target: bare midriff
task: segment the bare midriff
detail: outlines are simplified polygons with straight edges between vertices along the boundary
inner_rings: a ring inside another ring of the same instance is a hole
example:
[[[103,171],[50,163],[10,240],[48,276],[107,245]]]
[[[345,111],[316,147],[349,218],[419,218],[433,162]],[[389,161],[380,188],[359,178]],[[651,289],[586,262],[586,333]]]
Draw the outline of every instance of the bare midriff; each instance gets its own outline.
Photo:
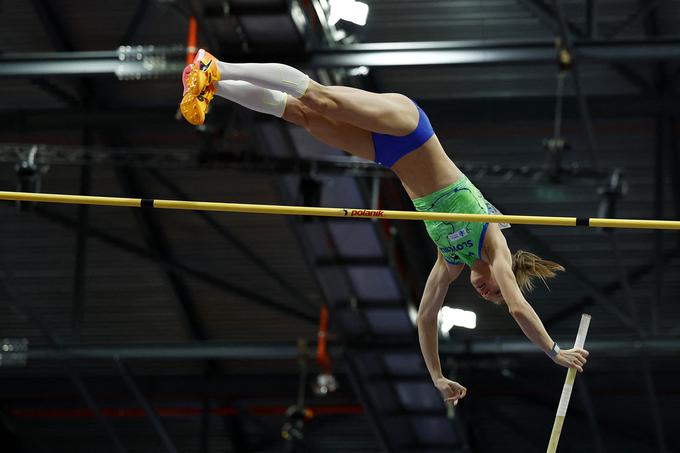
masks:
[[[396,162],[391,169],[399,178],[407,193],[411,199],[422,197],[454,183],[461,177],[462,173],[444,151],[437,137],[433,135],[428,141]]]

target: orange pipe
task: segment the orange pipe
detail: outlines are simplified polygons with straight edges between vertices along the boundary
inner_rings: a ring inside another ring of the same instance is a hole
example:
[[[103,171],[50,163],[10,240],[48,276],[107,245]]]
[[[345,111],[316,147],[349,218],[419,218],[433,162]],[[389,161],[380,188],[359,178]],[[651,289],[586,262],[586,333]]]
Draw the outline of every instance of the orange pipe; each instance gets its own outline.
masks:
[[[331,368],[331,361],[327,351],[328,316],[328,309],[325,304],[321,309],[318,336],[316,358],[317,362],[324,372],[330,374]]]
[[[196,18],[192,16],[189,19],[189,23],[187,37],[186,60],[187,65],[192,63],[198,50],[197,45],[198,28]]]

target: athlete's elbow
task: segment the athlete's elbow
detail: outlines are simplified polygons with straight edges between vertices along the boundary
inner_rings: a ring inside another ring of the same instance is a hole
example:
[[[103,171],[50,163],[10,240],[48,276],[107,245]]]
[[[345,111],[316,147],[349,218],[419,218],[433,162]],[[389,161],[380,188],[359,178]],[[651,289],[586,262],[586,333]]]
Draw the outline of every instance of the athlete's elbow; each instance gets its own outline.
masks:
[[[511,316],[515,319],[517,319],[523,316],[523,310],[520,308],[513,308],[508,310]]]
[[[418,329],[421,329],[422,327],[430,325],[437,322],[438,313],[434,312],[431,310],[419,310],[418,314],[417,314],[415,322]]]
[[[508,310],[512,317],[516,319],[526,317],[527,312],[526,308],[525,303],[517,303],[508,306]]]

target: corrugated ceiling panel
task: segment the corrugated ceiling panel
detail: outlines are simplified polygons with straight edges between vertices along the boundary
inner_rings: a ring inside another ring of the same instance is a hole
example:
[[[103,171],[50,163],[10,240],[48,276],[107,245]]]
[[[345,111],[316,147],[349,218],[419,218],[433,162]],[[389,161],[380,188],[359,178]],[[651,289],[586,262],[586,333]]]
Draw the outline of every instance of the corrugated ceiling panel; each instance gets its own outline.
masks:
[[[479,0],[454,2],[442,1],[397,2],[389,1],[372,2],[364,41],[371,42],[453,40],[463,39],[470,40],[506,38],[510,39],[535,35],[546,37],[547,30],[540,21],[518,3],[510,0]]]
[[[23,52],[30,51],[35,52],[39,51],[46,52],[54,51],[56,43],[51,42],[41,23],[32,2],[14,1],[16,2],[4,2],[0,11],[0,48],[5,52]]]
[[[557,67],[552,65],[535,65],[531,66],[511,65],[491,65],[479,67],[385,68],[373,69],[380,91],[389,92],[400,92],[417,99],[496,98],[523,96],[529,97],[540,96],[554,97],[557,89]],[[633,94],[639,93],[639,88],[633,85],[609,66],[588,64],[582,66],[581,73],[582,86],[586,95]],[[566,77],[564,96],[573,97],[575,93],[571,77]],[[637,70],[641,75],[645,75],[644,71]]]

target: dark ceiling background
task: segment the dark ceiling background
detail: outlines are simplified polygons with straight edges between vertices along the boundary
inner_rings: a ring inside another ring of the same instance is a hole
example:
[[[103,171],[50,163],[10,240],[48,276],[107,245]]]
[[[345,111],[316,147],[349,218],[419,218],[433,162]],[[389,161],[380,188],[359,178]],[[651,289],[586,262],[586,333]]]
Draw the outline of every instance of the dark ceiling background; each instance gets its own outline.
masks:
[[[425,108],[445,149],[492,202],[505,213],[595,217],[606,199],[613,218],[680,218],[680,159],[677,136],[680,2],[673,0],[418,0],[365,0],[371,7],[366,27],[327,24],[325,0],[123,0],[116,2],[33,0],[0,2],[0,189],[59,193],[257,203],[413,209],[397,181],[381,169],[315,142],[302,130],[216,99],[204,127],[192,128],[177,117],[189,15],[198,18],[199,43],[227,61],[277,61],[298,66],[323,83],[405,93]],[[455,329],[440,344],[445,372],[471,389],[468,398],[453,412],[445,408],[426,375],[411,318],[436,252],[416,222],[357,222],[246,215],[4,203],[0,207],[0,337],[8,347],[28,344],[27,354],[2,351],[0,365],[0,437],[3,452],[179,451],[460,452],[542,451],[547,442],[564,374],[530,344],[504,309],[479,300],[462,277],[448,292],[447,305],[474,310],[479,320],[476,330]],[[679,452],[673,429],[679,422],[680,253],[677,232],[513,226],[507,234],[512,249],[525,248],[565,264],[568,271],[529,298],[552,335],[565,345],[572,341],[582,311],[593,315],[587,346],[593,352],[586,374],[578,377],[559,449],[564,452]],[[310,391],[320,370],[314,360],[320,308],[330,306],[330,350],[339,390],[323,397]],[[313,409],[302,439],[280,435],[294,405]],[[573,55],[574,66],[557,65],[556,36]],[[622,174],[628,191],[604,193],[614,174]],[[545,146],[546,139],[564,138],[566,149]],[[560,132],[555,133],[556,103],[562,101]],[[306,390],[305,401],[298,402],[299,381]]]

